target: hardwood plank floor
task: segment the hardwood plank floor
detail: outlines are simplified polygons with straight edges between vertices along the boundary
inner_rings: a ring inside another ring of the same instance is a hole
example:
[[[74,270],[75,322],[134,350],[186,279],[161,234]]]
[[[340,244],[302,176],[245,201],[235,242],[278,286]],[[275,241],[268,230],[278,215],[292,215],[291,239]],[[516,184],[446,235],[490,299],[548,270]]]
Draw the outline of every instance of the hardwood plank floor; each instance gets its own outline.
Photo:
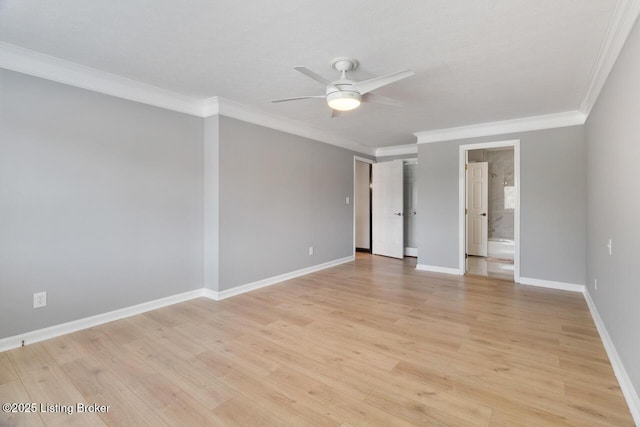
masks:
[[[0,354],[0,401],[71,405],[78,403],[110,405],[106,413],[60,413],[0,414],[0,425],[122,425],[311,426],[394,426],[427,425],[464,426],[565,425],[634,425],[582,294],[516,285],[507,281],[478,277],[458,277],[415,271],[415,259],[398,260],[358,253],[356,261],[218,302],[200,298]]]

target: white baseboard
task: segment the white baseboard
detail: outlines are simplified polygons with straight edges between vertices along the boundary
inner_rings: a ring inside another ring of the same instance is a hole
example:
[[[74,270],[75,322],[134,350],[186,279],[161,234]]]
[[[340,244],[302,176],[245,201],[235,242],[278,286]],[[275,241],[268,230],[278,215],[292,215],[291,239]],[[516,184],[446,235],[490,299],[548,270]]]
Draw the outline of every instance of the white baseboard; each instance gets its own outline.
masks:
[[[406,256],[417,257],[418,255],[418,249],[413,247],[405,247],[404,251],[404,255]]]
[[[425,271],[455,275],[462,275],[462,274],[459,269],[436,266],[427,265],[423,264],[417,264],[416,266],[416,270]]]
[[[222,291],[215,291],[207,289],[206,288],[204,296],[217,301],[265,287],[284,281],[322,270],[355,260],[354,255],[345,257],[291,272],[253,282]]]
[[[218,292],[216,291],[211,290],[207,288],[203,288],[202,290],[203,292],[203,297],[216,301],[220,300],[219,299],[218,296]]]
[[[131,306],[61,324],[1,339],[0,340],[0,352],[20,347],[22,346],[23,340],[25,345],[34,343],[103,324],[149,311],[189,300],[203,296],[203,288],[195,290]]]
[[[548,288],[576,292],[584,292],[585,287],[584,285],[561,282],[538,279],[532,278],[520,277],[518,283],[523,285],[527,285]]]
[[[297,277],[355,260],[353,255],[346,257],[265,279],[220,292],[214,291],[206,288],[202,288],[112,311],[25,333],[0,339],[0,352],[6,351],[26,345],[53,338],[135,315],[200,297],[205,297],[217,301]]]
[[[583,293],[591,314],[604,346],[617,379],[636,425],[640,426],[640,399],[627,373],[610,336],[600,316],[596,306],[586,288]]]

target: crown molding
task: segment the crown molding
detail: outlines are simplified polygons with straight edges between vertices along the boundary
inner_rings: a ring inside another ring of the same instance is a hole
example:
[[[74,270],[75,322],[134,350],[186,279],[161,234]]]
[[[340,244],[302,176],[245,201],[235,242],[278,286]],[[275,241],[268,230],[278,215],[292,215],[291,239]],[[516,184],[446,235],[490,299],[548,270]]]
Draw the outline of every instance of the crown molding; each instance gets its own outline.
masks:
[[[185,96],[168,90],[88,67],[37,52],[26,49],[4,42],[0,42],[0,67],[10,70],[77,87],[158,107],[170,110],[193,115],[200,115],[202,109],[201,102],[196,98]]]
[[[399,155],[408,155],[417,154],[417,146],[414,142],[414,144],[399,145],[395,146],[380,147],[375,150],[375,156],[378,157],[394,156]]]
[[[365,146],[357,141],[330,134],[314,128],[309,127],[301,123],[266,113],[262,111],[228,99],[220,97],[208,98],[206,102],[208,106],[205,110],[209,113],[216,111],[215,105],[219,115],[232,118],[284,132],[311,139],[357,152],[363,154],[374,155],[374,148]]]
[[[219,97],[214,96],[206,99],[202,103],[202,107],[201,116],[205,118],[208,117],[220,114],[220,101]]]
[[[442,129],[414,133],[418,140],[418,144],[511,133],[538,130],[584,124],[620,54],[628,37],[640,15],[640,0],[618,0],[603,43],[595,63],[582,101],[577,111],[530,117],[505,121]]]
[[[293,134],[370,155],[374,155],[374,149],[352,140],[320,131],[298,122],[275,116],[233,101],[219,97],[201,98],[187,96],[154,86],[40,53],[0,41],[0,68],[6,69],[69,85],[120,98],[200,117],[208,117],[218,114]]]
[[[419,132],[413,133],[417,138],[419,144],[470,138],[505,134],[555,128],[585,124],[586,115],[578,111],[567,112],[536,116],[522,118],[496,122],[485,123],[473,125]]]
[[[592,71],[591,76],[582,101],[578,110],[588,116],[598,97],[623,48],[628,37],[640,15],[640,0],[619,0],[614,11],[609,27]]]

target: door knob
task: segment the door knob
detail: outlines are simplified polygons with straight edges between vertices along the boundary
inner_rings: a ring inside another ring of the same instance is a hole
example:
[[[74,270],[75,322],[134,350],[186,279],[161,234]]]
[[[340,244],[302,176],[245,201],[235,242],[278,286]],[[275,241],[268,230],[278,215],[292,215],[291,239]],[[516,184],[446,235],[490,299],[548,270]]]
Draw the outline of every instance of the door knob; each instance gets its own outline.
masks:
[[[487,213],[482,213],[481,216],[487,216]]]
[[[397,213],[393,213],[395,214],[393,215],[402,216],[402,213],[398,212]]]

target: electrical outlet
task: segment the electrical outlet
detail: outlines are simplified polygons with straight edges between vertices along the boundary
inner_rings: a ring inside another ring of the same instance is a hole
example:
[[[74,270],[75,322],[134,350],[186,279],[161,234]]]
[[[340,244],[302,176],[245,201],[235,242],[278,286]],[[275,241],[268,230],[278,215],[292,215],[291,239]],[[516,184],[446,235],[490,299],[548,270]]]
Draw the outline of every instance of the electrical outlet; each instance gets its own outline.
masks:
[[[347,205],[350,204],[350,197],[348,196],[346,196],[346,203]]]
[[[313,255],[314,254],[314,250],[313,246],[310,246],[309,249],[309,255]]]
[[[45,307],[47,304],[47,296],[46,292],[41,292],[37,293],[33,293],[33,306],[34,308],[38,308]]]
[[[594,278],[594,282],[595,290],[598,290],[598,282],[597,278]]]

